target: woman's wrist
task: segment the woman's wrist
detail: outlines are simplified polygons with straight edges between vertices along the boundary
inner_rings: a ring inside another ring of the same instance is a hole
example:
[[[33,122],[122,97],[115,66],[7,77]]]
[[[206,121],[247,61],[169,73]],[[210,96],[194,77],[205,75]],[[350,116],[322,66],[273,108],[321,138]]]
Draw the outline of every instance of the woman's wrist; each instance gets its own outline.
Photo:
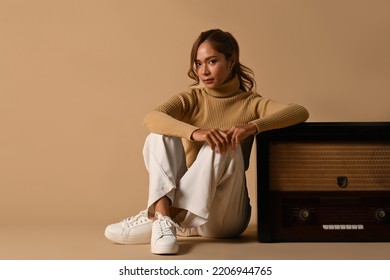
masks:
[[[246,126],[248,126],[248,133],[251,135],[256,135],[258,132],[257,126],[253,123],[250,123]]]

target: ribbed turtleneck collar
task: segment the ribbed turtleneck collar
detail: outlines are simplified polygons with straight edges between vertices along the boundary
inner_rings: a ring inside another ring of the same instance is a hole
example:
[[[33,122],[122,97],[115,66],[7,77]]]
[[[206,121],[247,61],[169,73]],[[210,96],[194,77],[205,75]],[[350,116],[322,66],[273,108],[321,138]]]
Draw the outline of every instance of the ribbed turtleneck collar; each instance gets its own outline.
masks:
[[[239,87],[239,81],[237,76],[235,76],[218,87],[213,89],[209,89],[206,87],[203,89],[207,92],[206,93],[214,97],[218,98],[222,98],[231,97],[237,94],[241,91]]]

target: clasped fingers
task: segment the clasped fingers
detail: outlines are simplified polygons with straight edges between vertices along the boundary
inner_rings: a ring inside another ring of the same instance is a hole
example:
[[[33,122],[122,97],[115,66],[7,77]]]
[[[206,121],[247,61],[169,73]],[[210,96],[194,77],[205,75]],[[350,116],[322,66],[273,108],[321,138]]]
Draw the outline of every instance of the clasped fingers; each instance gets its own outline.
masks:
[[[220,154],[224,153],[229,149],[230,145],[230,139],[229,135],[225,132],[221,130],[217,129],[212,129],[208,130],[198,130],[193,133],[193,138],[195,141],[199,141],[206,142],[211,148],[213,150],[217,149],[217,150]]]
[[[217,129],[210,129],[206,135],[207,139],[206,141],[214,151],[215,147],[216,148],[218,152],[222,154],[226,152],[229,148],[230,144],[229,137],[227,133],[221,130]]]

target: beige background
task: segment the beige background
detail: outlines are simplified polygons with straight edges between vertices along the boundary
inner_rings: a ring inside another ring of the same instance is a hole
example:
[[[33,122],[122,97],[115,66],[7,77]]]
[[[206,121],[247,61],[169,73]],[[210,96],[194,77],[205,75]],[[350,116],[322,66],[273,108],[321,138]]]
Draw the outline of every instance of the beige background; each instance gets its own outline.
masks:
[[[306,0],[287,1],[253,0],[228,1],[224,0],[167,0],[163,1],[139,0],[72,0],[68,1],[36,0],[0,0],[0,226],[21,225],[108,224],[145,208],[147,193],[147,174],[144,168],[141,151],[147,131],[142,124],[143,116],[170,96],[186,89],[191,82],[186,75],[189,65],[189,54],[192,43],[201,31],[212,28],[219,28],[232,32],[240,43],[242,63],[255,70],[259,92],[265,97],[284,102],[294,102],[306,106],[311,114],[309,121],[390,121],[390,0],[336,0],[332,1]],[[248,174],[248,179],[253,207],[256,203],[254,160]],[[254,208],[253,224],[256,217]]]

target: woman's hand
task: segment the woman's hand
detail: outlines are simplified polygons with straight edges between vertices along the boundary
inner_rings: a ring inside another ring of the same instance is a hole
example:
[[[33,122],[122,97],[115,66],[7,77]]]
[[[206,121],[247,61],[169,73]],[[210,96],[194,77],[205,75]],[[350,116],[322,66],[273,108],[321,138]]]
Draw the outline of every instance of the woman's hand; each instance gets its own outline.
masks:
[[[248,137],[256,134],[257,132],[257,127],[253,124],[252,123],[248,124],[239,126],[235,126],[231,128],[227,131],[227,134],[229,138],[230,145],[233,150],[236,150],[242,140],[246,139]]]
[[[236,150],[241,141],[252,135],[255,135],[257,132],[257,127],[253,124],[246,124],[248,125],[235,126],[226,131],[218,129],[204,130],[200,129],[193,132],[192,137],[194,141],[206,142],[213,150],[216,148],[218,152],[222,154],[230,148]]]
[[[226,132],[219,129],[215,129],[207,130],[200,129],[195,131],[194,131],[192,135],[192,139],[195,141],[206,142],[211,148],[213,150],[216,148],[218,152],[222,154],[228,150],[228,149],[231,145],[229,137],[227,133]]]

